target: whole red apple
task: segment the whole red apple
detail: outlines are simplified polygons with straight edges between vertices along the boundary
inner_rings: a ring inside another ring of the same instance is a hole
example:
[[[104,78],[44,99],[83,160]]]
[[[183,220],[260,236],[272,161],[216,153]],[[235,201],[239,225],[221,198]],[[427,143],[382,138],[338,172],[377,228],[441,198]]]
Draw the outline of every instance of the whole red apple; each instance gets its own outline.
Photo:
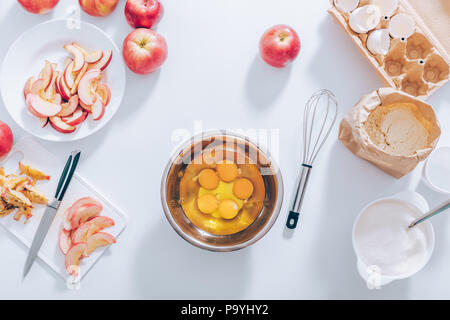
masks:
[[[115,9],[118,3],[118,0],[79,0],[79,3],[81,7],[84,11],[90,15],[95,16],[106,16],[112,13]]]
[[[260,42],[260,52],[263,59],[266,62],[271,66],[281,68],[285,66],[296,58],[300,50],[300,41],[298,35],[291,27],[284,25],[276,25],[265,32]]]
[[[12,132],[10,128],[7,124],[0,121],[0,158],[8,154],[10,151],[12,147],[13,143],[13,136]]]
[[[124,41],[123,48],[123,57],[128,67],[134,72],[140,74],[147,74],[152,72],[159,68],[163,64],[167,57],[168,48],[165,39],[159,34],[152,30],[144,28],[138,28],[129,34]]]
[[[58,4],[59,0],[18,0],[22,7],[28,11],[35,14],[45,14],[52,10],[57,4]]]
[[[131,27],[136,28],[151,28],[157,25],[163,15],[164,10],[162,4],[157,0],[127,0],[125,8],[125,16],[127,21]]]

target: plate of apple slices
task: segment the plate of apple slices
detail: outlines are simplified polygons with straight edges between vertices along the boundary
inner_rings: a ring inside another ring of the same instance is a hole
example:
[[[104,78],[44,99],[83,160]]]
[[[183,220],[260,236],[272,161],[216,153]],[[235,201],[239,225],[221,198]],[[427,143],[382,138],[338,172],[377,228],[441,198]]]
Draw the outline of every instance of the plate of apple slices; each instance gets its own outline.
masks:
[[[84,138],[103,128],[112,118],[120,106],[123,98],[126,83],[125,70],[119,50],[111,38],[102,30],[91,24],[81,21],[78,29],[70,25],[67,20],[51,20],[34,27],[24,33],[13,43],[5,57],[0,74],[0,90],[6,109],[19,126],[34,136],[49,141],[72,141]]]

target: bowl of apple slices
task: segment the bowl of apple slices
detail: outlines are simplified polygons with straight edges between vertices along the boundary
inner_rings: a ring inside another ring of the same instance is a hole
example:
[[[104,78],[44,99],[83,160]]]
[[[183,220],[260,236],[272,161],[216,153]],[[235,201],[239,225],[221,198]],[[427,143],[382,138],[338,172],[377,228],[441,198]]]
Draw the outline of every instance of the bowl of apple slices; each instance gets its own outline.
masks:
[[[120,106],[125,88],[125,70],[117,47],[108,35],[93,25],[81,21],[80,28],[69,29],[66,20],[53,20],[39,25],[21,35],[10,48],[5,58],[0,75],[0,88],[5,106],[12,117],[22,128],[38,138],[53,141],[72,141],[86,137],[102,128],[112,117]],[[51,39],[32,46],[46,34]],[[23,96],[18,99],[18,93]]]

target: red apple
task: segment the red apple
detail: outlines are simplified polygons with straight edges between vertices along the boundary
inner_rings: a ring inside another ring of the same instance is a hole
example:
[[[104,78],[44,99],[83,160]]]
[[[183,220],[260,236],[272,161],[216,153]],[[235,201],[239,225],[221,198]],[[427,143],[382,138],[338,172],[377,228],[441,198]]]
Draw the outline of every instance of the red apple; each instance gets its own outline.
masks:
[[[149,29],[139,28],[129,34],[124,41],[123,50],[123,57],[128,67],[134,72],[140,74],[146,74],[154,72],[157,69],[163,64],[167,57],[167,45],[165,39],[157,33]]]
[[[9,126],[5,123],[0,121],[0,157],[7,155],[10,151],[12,147],[13,143],[13,135],[11,130]]]
[[[59,0],[18,0],[22,7],[28,11],[35,14],[45,14],[52,10],[57,4],[58,4]]]
[[[131,27],[136,28],[151,28],[157,25],[163,15],[164,11],[162,4],[156,0],[127,0],[125,8],[125,16],[127,21]]]
[[[300,50],[300,41],[298,35],[291,27],[284,25],[276,25],[265,32],[260,42],[260,52],[263,60],[271,66],[281,68],[285,66],[296,58]]]
[[[79,0],[79,3],[81,7],[84,11],[90,15],[95,16],[106,16],[113,12],[118,4],[118,0]]]

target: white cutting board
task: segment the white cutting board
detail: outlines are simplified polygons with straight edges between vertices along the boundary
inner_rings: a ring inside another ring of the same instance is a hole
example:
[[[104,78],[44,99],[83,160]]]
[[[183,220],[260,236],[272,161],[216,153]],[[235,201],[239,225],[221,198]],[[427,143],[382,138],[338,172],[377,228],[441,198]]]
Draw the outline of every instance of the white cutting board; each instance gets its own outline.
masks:
[[[115,222],[115,226],[103,230],[116,237],[117,243],[96,250],[88,257],[81,260],[80,265],[81,272],[80,279],[84,277],[106,250],[113,250],[120,242],[118,236],[127,226],[127,216],[99,193],[81,177],[75,172],[64,198],[40,250],[38,256],[42,260],[64,279],[68,279],[68,275],[65,269],[65,257],[59,247],[59,235],[62,228],[62,217],[66,208],[70,207],[75,201],[83,197],[89,196],[101,202],[103,206],[102,216],[111,217]],[[60,176],[68,158],[58,159],[48,151],[35,139],[31,137],[27,137],[18,141],[13,147],[9,155],[0,162],[0,166],[4,165],[6,173],[18,172],[18,160],[38,169],[51,176],[50,181],[38,181],[36,186],[38,190],[45,194],[49,200],[53,199]],[[36,205],[33,209],[33,217],[24,225],[24,216],[19,222],[13,219],[14,213],[0,219],[0,225],[15,236],[29,248],[46,207],[42,205]],[[80,159],[81,163],[83,156],[83,152]]]

